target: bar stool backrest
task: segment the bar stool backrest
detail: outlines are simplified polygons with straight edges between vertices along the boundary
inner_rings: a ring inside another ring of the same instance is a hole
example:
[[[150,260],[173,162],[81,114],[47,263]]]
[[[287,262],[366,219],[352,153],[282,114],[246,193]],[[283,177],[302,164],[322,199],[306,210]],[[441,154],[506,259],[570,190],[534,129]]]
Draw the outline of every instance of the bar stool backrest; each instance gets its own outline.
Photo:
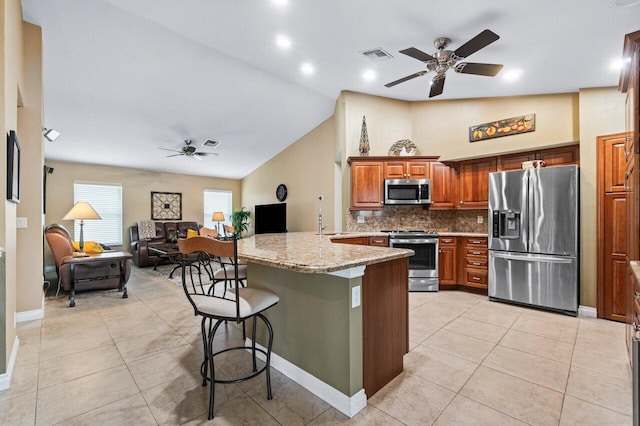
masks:
[[[182,255],[182,282],[185,293],[197,314],[199,313],[194,298],[203,296],[216,298],[231,303],[235,303],[236,321],[240,322],[240,300],[238,296],[238,283],[237,240],[234,235],[230,241],[223,241],[203,236],[196,236],[186,239],[178,239],[178,249]],[[214,270],[219,264],[223,267],[232,265],[233,275],[227,278],[234,283],[234,292],[225,292],[223,296],[215,296],[214,282],[213,278]],[[191,254],[197,254],[197,265],[194,265],[193,257],[187,257]],[[201,281],[203,276],[208,276],[209,280],[205,282]]]

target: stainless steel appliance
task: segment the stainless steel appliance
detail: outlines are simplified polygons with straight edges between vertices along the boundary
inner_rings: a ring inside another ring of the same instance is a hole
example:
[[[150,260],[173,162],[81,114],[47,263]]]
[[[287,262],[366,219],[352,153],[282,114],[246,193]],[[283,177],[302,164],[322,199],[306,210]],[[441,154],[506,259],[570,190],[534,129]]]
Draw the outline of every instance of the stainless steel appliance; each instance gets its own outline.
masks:
[[[579,190],[578,166],[570,165],[535,169],[490,173],[489,178],[489,297],[493,300],[499,300],[540,307],[577,316],[579,288],[578,202]]]
[[[389,233],[389,247],[400,248],[405,248],[414,250],[415,254],[409,258],[409,291],[438,291],[438,234],[433,231],[405,231],[396,230],[392,231],[381,231]]]
[[[431,203],[430,179],[385,179],[384,184],[384,204],[404,205],[429,204]]]

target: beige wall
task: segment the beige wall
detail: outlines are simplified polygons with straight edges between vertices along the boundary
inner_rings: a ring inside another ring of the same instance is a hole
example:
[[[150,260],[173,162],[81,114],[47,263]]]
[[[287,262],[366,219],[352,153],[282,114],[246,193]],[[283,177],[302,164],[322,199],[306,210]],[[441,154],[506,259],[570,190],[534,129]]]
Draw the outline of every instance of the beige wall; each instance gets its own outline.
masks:
[[[24,86],[22,77],[23,63],[22,55],[23,47],[22,22],[21,9],[19,0],[5,0],[0,7],[3,30],[0,35],[2,42],[2,91],[3,112],[2,125],[2,138],[10,129],[17,130],[18,116],[18,90]],[[6,267],[4,277],[0,277],[5,283],[4,294],[0,294],[0,301],[3,305],[0,310],[4,316],[1,321],[0,325],[3,329],[0,333],[4,337],[0,342],[0,374],[5,373],[16,335],[14,323],[14,318],[16,310],[16,265],[17,261],[16,232],[16,205],[7,201],[4,195],[0,204],[0,233],[0,246],[5,249],[5,256]],[[0,188],[6,188],[6,150],[2,149],[0,153]]]
[[[580,127],[581,185],[581,280],[581,304],[595,307],[597,300],[597,239],[596,235],[597,223],[597,202],[596,183],[597,173],[596,150],[596,140],[597,136],[623,132],[625,128],[624,119],[625,115],[624,110],[625,95],[618,92],[616,88],[600,88],[596,89],[582,89],[579,94],[580,116],[579,123]]]
[[[21,146],[21,165],[23,172],[21,184],[21,200],[17,208],[17,216],[27,218],[27,228],[17,229],[17,282],[20,283],[17,289],[17,312],[23,312],[43,309],[43,254],[42,234],[43,224],[43,214],[42,179],[44,159],[43,139],[41,131],[43,120],[42,32],[40,27],[24,22],[23,26],[24,46],[24,89],[22,93],[24,107],[20,108],[18,116],[18,130]]]
[[[182,220],[203,223],[203,189],[216,189],[231,190],[233,194],[233,210],[241,208],[242,193],[240,180],[236,180],[154,172],[125,168],[52,161],[47,161],[47,166],[54,167],[54,173],[47,176],[46,213],[45,224],[60,223],[72,232],[73,228],[73,221],[61,221],[63,217],[73,205],[73,182],[117,183],[123,186],[123,238],[125,250],[129,250],[129,241],[128,228],[141,220],[151,219],[151,192],[182,192]],[[46,265],[53,263],[47,248]]]
[[[334,118],[330,118],[246,177],[242,180],[242,204],[253,212],[255,205],[277,203],[275,191],[278,184],[283,183],[288,187],[287,208],[287,227],[290,232],[309,231],[317,230],[317,220],[318,210],[321,206],[323,213],[323,223],[328,225],[327,232],[334,229],[335,170],[334,159]],[[324,195],[322,204],[318,200],[318,195]],[[253,233],[253,225],[248,232]]]

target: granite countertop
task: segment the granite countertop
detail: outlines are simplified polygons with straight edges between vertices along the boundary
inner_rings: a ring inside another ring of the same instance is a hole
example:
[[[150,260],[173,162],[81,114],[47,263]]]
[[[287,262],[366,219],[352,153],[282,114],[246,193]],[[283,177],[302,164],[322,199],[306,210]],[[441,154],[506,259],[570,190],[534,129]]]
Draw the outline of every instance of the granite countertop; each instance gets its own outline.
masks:
[[[296,232],[279,234],[262,234],[244,238],[238,242],[238,256],[243,261],[304,273],[325,273],[338,271],[358,266],[378,263],[411,256],[414,250],[348,244],[332,243],[330,239],[342,236],[347,237],[388,235],[383,233],[347,233],[321,236],[311,232]]]
[[[629,263],[631,267],[633,273],[636,280],[640,282],[640,261],[630,261]]]

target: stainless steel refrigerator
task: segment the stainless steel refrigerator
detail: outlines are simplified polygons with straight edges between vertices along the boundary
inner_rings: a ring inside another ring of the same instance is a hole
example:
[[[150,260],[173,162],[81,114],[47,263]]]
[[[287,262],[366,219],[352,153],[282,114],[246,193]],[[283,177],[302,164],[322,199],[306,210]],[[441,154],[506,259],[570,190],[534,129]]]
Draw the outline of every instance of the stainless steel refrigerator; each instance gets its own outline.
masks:
[[[490,299],[529,305],[577,316],[579,292],[579,174],[577,166],[571,165],[493,173],[489,175],[489,285],[488,295]]]

